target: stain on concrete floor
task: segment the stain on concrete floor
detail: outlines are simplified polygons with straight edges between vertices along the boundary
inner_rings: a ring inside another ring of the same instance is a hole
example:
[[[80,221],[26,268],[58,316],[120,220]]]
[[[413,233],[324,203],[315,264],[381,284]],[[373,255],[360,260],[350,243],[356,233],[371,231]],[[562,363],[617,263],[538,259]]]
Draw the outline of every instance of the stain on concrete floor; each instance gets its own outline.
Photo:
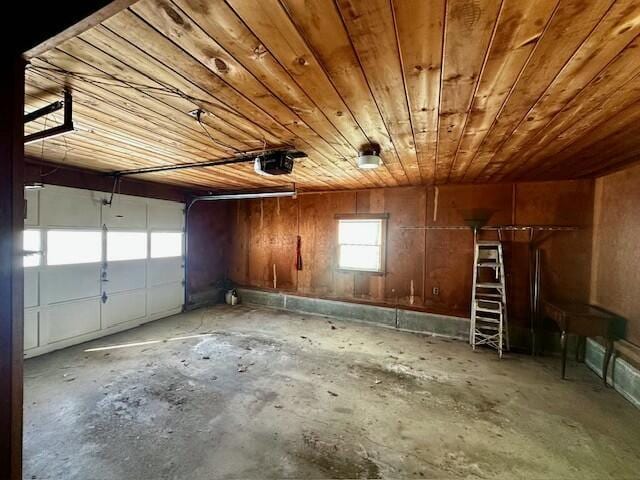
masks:
[[[569,382],[559,381],[557,360],[509,355],[500,362],[493,351],[472,352],[465,343],[394,331],[366,325],[258,308],[218,306],[160,320],[135,329],[25,361],[25,479],[97,479],[332,478],[554,478],[607,479],[636,478],[640,467],[640,412],[610,389],[605,389],[584,365],[571,365]]]

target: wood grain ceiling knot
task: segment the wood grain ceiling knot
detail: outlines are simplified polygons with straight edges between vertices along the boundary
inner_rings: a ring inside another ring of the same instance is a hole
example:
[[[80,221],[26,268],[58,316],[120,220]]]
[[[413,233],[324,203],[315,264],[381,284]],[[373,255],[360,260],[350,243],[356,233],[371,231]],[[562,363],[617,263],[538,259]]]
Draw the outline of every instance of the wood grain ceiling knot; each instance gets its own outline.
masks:
[[[253,58],[259,60],[266,56],[267,54],[267,50],[263,44],[259,44],[254,48],[253,53]]]
[[[160,6],[167,16],[176,24],[184,28],[185,30],[190,31],[192,28],[189,23],[184,21],[180,14],[169,4],[165,2],[160,2]]]
[[[440,67],[439,65],[431,64],[416,64],[414,67],[414,73],[418,72],[418,76],[424,72],[431,72],[439,69]]]
[[[215,57],[214,59],[213,57],[214,65],[215,67],[218,72],[223,74],[228,73],[229,69],[227,63],[223,60],[219,58]]]

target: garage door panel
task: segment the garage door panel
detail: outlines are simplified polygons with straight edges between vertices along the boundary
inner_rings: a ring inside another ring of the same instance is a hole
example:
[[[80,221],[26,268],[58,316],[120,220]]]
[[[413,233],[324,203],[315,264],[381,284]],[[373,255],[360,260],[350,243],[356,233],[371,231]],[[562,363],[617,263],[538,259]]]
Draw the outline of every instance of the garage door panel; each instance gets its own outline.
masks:
[[[37,347],[39,343],[38,334],[38,328],[39,312],[36,310],[25,310],[24,315],[24,349],[26,350]]]
[[[152,286],[182,281],[184,277],[183,264],[183,257],[173,257],[169,258],[149,259],[149,285]]]
[[[183,288],[181,283],[175,283],[153,287],[149,290],[148,299],[149,308],[148,306],[149,315],[152,315],[180,308],[183,304],[184,294]]]
[[[100,330],[101,326],[100,317],[100,305],[101,303],[99,299],[94,299],[82,301],[65,303],[50,307],[48,311],[46,322],[46,330],[48,343],[53,343]]]
[[[46,186],[48,187],[40,191],[40,205],[41,225],[45,226],[64,227],[100,227],[100,214],[101,202],[99,198],[94,192],[74,189],[64,189]]]
[[[102,222],[109,228],[120,228],[143,229],[147,229],[147,206],[145,201],[140,199],[132,199],[115,196],[112,206],[103,206],[102,211]]]
[[[108,282],[104,283],[104,288],[107,293],[114,293],[144,288],[146,285],[146,260],[136,260],[134,261],[127,261],[109,262],[107,269],[107,276]]]
[[[39,263],[29,261],[24,271],[24,347],[29,357],[102,336],[109,332],[167,316],[180,310],[183,304],[184,254],[184,203],[116,194],[111,206],[103,204],[111,198],[111,192],[98,192],[45,184],[45,189],[26,191],[25,230],[38,230],[41,234],[41,246],[44,251]],[[25,238],[26,246],[36,234],[29,232]]]
[[[35,268],[24,268],[24,308],[34,307],[39,305],[39,271]]]
[[[71,300],[99,296],[101,292],[100,287],[100,264],[82,264],[78,265],[69,265],[49,267],[42,272],[42,290],[45,302],[51,304]]]
[[[24,222],[26,226],[37,226],[39,222],[39,190],[25,190],[25,202],[26,216]]]
[[[166,203],[158,201],[150,201],[148,208],[148,212],[149,228],[157,230],[167,229],[168,230],[182,230],[184,226],[184,205],[168,202]]]
[[[146,290],[122,293],[109,296],[107,302],[102,305],[102,327],[107,328],[129,321],[145,318],[146,314]]]

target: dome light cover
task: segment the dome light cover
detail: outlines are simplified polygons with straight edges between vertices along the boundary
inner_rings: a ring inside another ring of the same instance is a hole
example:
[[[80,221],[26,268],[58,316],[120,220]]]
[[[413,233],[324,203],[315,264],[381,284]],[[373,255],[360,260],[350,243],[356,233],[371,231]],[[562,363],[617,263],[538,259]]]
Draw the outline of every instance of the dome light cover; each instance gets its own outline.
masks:
[[[380,149],[378,145],[373,144],[362,147],[359,153],[357,160],[357,164],[360,169],[373,169],[377,168],[382,165],[382,161],[379,155],[380,153]]]

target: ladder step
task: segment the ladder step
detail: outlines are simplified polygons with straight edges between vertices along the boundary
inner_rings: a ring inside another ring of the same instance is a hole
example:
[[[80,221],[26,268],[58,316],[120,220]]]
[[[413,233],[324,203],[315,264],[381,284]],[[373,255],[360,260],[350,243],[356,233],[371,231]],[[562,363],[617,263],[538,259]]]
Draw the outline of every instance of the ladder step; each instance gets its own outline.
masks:
[[[501,246],[501,242],[499,241],[478,241],[476,242],[479,247],[499,247]]]
[[[498,340],[499,333],[479,332],[480,331],[476,332],[477,337],[484,339],[493,340]]]
[[[477,264],[478,267],[489,268],[495,268],[502,267],[502,265],[501,263],[493,262],[482,262]]]
[[[502,289],[503,287],[501,283],[484,282],[482,283],[477,283],[476,286],[478,288],[487,288]]]
[[[476,335],[479,333],[481,333],[481,330],[496,331],[496,332],[499,331],[499,327],[497,326],[492,326],[486,325],[488,326],[482,326],[480,327],[476,326]]]
[[[491,300],[476,299],[476,310],[490,312],[498,314],[503,312],[502,302],[495,301]]]
[[[483,299],[479,298],[480,299],[476,299],[476,305],[483,306],[501,307],[502,305],[502,301],[494,300]]]
[[[475,316],[476,321],[480,321],[488,323],[500,323],[501,319],[499,318],[495,318],[478,315]]]
[[[497,315],[502,313],[502,311],[500,308],[496,309],[494,309],[483,307],[476,307],[476,311],[479,312],[483,312],[495,314]]]
[[[476,297],[496,298],[502,299],[502,294],[496,293],[492,293],[476,292]]]

